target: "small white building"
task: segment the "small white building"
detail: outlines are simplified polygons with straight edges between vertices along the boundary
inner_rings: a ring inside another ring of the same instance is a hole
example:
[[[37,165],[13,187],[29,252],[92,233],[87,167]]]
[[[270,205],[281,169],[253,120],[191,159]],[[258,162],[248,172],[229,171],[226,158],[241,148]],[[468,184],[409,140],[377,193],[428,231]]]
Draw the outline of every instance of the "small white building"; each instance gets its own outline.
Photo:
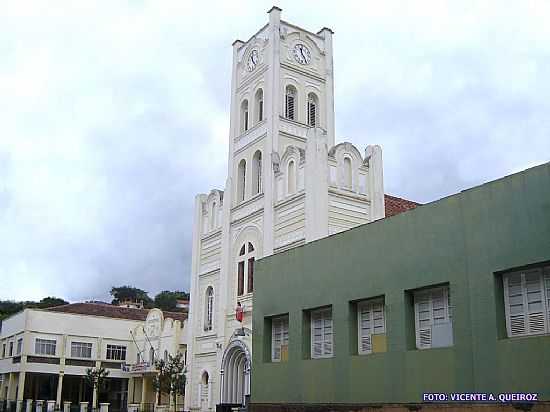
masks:
[[[71,402],[73,407],[82,402],[92,402],[94,394],[92,389],[87,386],[84,379],[88,368],[102,367],[109,371],[105,389],[96,394],[99,402],[109,403],[112,409],[123,409],[128,403],[155,404],[156,398],[152,385],[145,384],[154,371],[151,365],[161,356],[175,355],[179,351],[186,352],[185,336],[186,312],[163,312],[158,309],[139,309],[95,303],[75,303],[47,309],[26,309],[3,321],[0,333],[0,403],[7,408],[20,410],[28,405],[28,401],[42,401],[52,407],[63,408],[64,402]],[[144,352],[148,354],[147,367],[143,369]]]

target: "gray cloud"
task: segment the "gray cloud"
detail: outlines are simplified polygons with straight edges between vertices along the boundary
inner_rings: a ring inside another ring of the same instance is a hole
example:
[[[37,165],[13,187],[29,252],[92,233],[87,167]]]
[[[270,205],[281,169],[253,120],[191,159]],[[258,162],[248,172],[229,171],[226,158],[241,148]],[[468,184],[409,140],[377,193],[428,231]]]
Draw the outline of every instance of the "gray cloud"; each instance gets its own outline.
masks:
[[[47,1],[5,6],[0,21],[3,31],[0,48],[0,298],[35,299],[54,294],[72,300],[106,298],[111,285],[132,284],[154,293],[164,289],[188,289],[194,194],[223,187],[226,172],[231,52],[230,44],[236,37],[245,40],[266,22],[270,2],[250,2],[237,8],[228,2],[198,4],[178,1],[123,4],[94,1],[93,6],[68,2],[54,9]],[[355,2],[320,3],[313,10],[308,3],[282,1],[283,18],[314,31],[326,25],[335,29],[336,141],[349,140],[361,148],[374,143],[383,145],[386,192],[426,202],[550,159],[550,83],[546,77],[550,69],[550,30],[543,18],[550,10],[544,1],[530,8],[518,2],[502,8],[501,2],[422,2],[365,2],[358,10]]]

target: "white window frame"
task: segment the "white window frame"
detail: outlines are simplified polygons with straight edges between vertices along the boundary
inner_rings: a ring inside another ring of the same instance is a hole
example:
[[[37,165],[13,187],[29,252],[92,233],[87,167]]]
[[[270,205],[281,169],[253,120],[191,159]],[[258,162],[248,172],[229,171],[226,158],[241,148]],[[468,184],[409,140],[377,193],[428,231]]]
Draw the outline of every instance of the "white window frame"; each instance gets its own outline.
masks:
[[[288,350],[288,340],[289,317],[288,315],[285,315],[272,318],[272,357],[271,355],[272,362],[282,362],[282,347],[286,345]]]
[[[333,335],[334,336],[332,313],[332,307],[324,308],[310,311],[311,319],[311,328],[310,333],[311,349],[311,359],[329,358],[333,357],[334,351]],[[318,319],[322,324],[320,325],[321,331],[321,340],[318,342],[315,339],[315,329],[318,328],[315,323]],[[316,342],[321,345],[320,355],[315,352],[315,347]]]
[[[75,341],[71,341],[71,358],[92,359],[93,344],[89,342]],[[88,353],[89,351],[89,356],[84,356]]]
[[[386,334],[386,325],[385,306],[383,297],[361,301],[357,303],[358,341],[358,353],[362,355],[372,353],[372,335]],[[370,323],[369,327],[365,327],[366,322]],[[368,317],[368,319],[364,319],[364,317]]]
[[[106,347],[106,360],[125,361],[126,359],[127,351],[127,347],[124,345],[111,344],[107,344]]]
[[[421,350],[426,349],[433,348],[432,329],[434,325],[450,323],[452,332],[452,308],[450,304],[450,290],[448,286],[440,286],[421,290],[414,292],[415,333],[416,339],[416,348]],[[421,311],[428,317],[420,318],[420,305],[424,303],[428,305],[427,310]],[[437,298],[441,298],[440,306],[434,308],[434,303]],[[420,321],[428,321],[427,325],[420,326]],[[435,312],[438,312],[436,317]],[[452,342],[450,346],[454,344]]]
[[[538,336],[550,333],[550,267],[544,268],[536,268],[503,274],[503,285],[507,336],[510,338],[526,336]],[[511,306],[522,306],[521,311],[512,314]],[[530,308],[530,306],[535,304],[540,303],[540,309]],[[539,300],[531,300],[537,298],[534,296],[528,296],[536,293],[540,293]],[[510,289],[519,286],[520,290],[515,293]],[[511,284],[513,278],[520,283],[515,285]],[[533,286],[539,286],[539,291],[532,289]],[[514,303],[510,301],[513,297],[517,298]],[[528,278],[532,279],[528,286]]]
[[[51,339],[35,338],[35,354],[39,355],[56,356],[56,348],[57,342],[55,339]]]

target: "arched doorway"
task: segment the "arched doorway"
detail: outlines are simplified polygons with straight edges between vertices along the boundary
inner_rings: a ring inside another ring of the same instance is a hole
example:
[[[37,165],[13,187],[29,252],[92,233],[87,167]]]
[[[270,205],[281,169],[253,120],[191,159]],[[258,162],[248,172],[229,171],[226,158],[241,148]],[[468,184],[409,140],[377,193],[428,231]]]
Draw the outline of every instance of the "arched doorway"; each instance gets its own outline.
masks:
[[[230,343],[225,351],[222,361],[221,379],[222,383],[221,388],[221,404],[236,404],[245,405],[250,392],[250,381],[251,359],[250,352],[246,344],[240,340],[235,340]]]

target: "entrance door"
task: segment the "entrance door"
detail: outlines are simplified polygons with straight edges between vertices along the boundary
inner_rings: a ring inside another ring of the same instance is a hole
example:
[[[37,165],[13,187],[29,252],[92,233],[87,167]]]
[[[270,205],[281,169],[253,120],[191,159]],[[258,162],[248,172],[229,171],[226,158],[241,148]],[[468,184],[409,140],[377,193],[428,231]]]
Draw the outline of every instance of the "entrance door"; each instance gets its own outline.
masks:
[[[245,405],[247,397],[250,393],[250,356],[246,345],[240,341],[234,341],[228,348],[224,356],[223,367],[222,390],[222,404],[236,404]]]

